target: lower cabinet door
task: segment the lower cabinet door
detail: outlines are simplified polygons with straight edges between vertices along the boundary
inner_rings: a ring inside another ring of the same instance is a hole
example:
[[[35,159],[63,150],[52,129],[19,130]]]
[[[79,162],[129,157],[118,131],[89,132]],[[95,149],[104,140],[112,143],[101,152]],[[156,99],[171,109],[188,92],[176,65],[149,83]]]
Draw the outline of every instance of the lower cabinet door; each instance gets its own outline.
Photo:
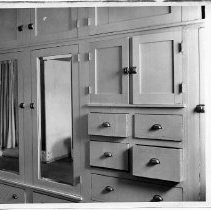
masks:
[[[22,189],[14,187],[8,185],[0,184],[0,203],[3,204],[21,203],[25,203],[25,191]]]
[[[171,201],[183,201],[183,195],[182,188],[165,186],[142,182],[138,181],[134,181],[130,180],[104,176],[102,175],[92,174],[92,201],[113,202],[148,202]]]
[[[43,194],[39,193],[33,192],[33,203],[71,203],[71,201],[63,199],[57,198],[56,197]]]

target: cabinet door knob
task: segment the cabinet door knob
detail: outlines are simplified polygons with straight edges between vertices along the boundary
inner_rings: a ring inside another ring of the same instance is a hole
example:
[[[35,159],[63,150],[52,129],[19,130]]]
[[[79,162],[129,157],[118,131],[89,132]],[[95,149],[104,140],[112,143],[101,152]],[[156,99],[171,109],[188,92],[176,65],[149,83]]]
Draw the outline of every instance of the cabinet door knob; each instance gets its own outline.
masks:
[[[102,125],[102,127],[111,127],[111,124],[108,122],[103,122]]]
[[[162,129],[162,126],[159,124],[155,124],[150,128],[153,130],[158,130]]]
[[[105,191],[110,192],[114,191],[114,188],[110,186],[106,186],[105,189]]]
[[[21,25],[19,27],[18,25],[18,30],[19,32],[23,31],[23,27],[25,26]]]
[[[28,28],[29,30],[33,30],[34,28],[34,27],[33,23],[29,23],[31,24],[28,24]]]
[[[105,152],[104,155],[104,157],[112,157],[112,153],[110,152]]]
[[[132,74],[136,74],[137,72],[136,68],[138,67],[130,67],[129,69],[129,73]]]
[[[151,158],[149,162],[151,165],[155,165],[160,164],[160,160],[156,158]]]
[[[153,202],[159,202],[163,201],[163,198],[159,195],[154,195],[152,199]]]
[[[25,103],[20,103],[19,106],[20,108],[24,109],[25,107]]]
[[[35,109],[35,104],[34,103],[30,103],[30,107],[31,109]]]
[[[205,105],[203,104],[198,104],[195,108],[195,112],[200,113],[205,113]]]
[[[126,68],[123,68],[123,73],[125,74],[129,74],[130,73],[130,69],[128,67],[124,67]]]
[[[18,196],[15,194],[13,194],[12,197],[14,199],[18,199]]]

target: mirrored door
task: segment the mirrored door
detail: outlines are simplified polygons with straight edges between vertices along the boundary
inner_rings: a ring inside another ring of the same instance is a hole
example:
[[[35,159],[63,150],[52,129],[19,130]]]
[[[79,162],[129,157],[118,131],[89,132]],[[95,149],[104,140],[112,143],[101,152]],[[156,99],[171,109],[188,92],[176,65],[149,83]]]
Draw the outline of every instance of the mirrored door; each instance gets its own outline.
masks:
[[[36,153],[34,160],[36,166],[34,171],[36,184],[44,186],[43,185],[60,190],[65,190],[69,192],[75,192],[79,193],[79,167],[80,141],[79,137],[78,126],[79,109],[78,104],[78,63],[76,59],[76,55],[78,50],[76,46],[66,47],[36,50],[32,52],[33,60],[33,103],[36,103],[36,108],[33,115],[34,127],[34,150]]]
[[[0,54],[0,175],[8,179],[16,180],[17,179],[23,178],[24,170],[24,155],[23,132],[23,120],[25,104],[24,102],[23,85],[23,57],[21,52],[14,53]]]

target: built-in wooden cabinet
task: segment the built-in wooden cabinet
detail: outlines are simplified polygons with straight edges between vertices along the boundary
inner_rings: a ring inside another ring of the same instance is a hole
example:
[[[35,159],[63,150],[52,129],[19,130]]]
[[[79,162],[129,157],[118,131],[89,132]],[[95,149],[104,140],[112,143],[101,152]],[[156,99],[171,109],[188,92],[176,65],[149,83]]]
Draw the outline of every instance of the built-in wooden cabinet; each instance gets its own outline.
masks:
[[[182,30],[172,31],[155,32],[138,36],[130,37],[132,50],[129,49],[129,38],[108,40],[90,43],[90,86],[91,90],[90,97],[90,103],[96,103],[143,104],[162,104],[175,105],[183,103],[182,96],[183,88],[182,71]],[[129,65],[129,59],[131,62]]]
[[[200,7],[191,12],[191,7],[169,6],[157,7],[105,7],[77,8],[73,7],[12,9],[0,9],[0,65],[0,93],[9,83],[4,83],[6,76],[14,83],[14,97],[7,101],[7,105],[14,101],[12,108],[15,113],[12,125],[1,126],[1,134],[15,126],[16,142],[14,148],[0,150],[0,192],[1,196],[0,203],[17,203],[32,202],[36,203],[91,202],[133,202],[198,201],[205,198],[199,196],[205,184],[203,173],[201,149],[199,135],[201,127],[199,113],[195,108],[199,103],[201,83],[199,76],[201,71],[201,52],[199,32],[202,26]],[[15,69],[13,79],[7,73]],[[5,106],[1,106],[0,118],[4,113]],[[0,104],[3,100],[4,94],[0,94]]]

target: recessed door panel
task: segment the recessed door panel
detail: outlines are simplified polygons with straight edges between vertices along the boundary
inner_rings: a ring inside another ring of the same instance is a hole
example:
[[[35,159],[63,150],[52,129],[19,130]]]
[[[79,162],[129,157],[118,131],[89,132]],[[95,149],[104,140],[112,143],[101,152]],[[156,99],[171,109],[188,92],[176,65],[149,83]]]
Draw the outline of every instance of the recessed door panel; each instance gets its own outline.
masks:
[[[96,34],[105,33],[113,31],[118,31],[130,29],[157,25],[170,23],[177,22],[181,22],[181,7],[158,6],[160,7],[101,7],[89,8],[89,19],[88,23],[89,27],[89,34]]]
[[[152,34],[133,37],[132,46],[133,44],[132,57],[132,66],[136,67],[137,71],[137,74],[133,74],[132,78],[133,86],[133,98],[132,102],[135,104],[182,104],[182,94],[180,91],[180,86],[182,83],[182,53],[179,46],[181,43],[181,31],[175,31],[173,32],[167,32],[156,34]]]
[[[31,35],[32,41],[40,42],[41,41],[48,41],[57,39],[61,39],[75,37],[77,36],[77,30],[76,26],[77,16],[77,8],[37,8],[31,10],[31,22],[34,26],[34,29],[31,29]]]
[[[112,102],[119,103],[128,103],[129,76],[123,73],[123,67],[128,67],[129,63],[129,43],[127,37],[126,39],[114,40],[105,41],[93,42],[90,47],[91,51],[90,72],[90,83],[92,90],[90,99],[92,103],[114,103]]]

